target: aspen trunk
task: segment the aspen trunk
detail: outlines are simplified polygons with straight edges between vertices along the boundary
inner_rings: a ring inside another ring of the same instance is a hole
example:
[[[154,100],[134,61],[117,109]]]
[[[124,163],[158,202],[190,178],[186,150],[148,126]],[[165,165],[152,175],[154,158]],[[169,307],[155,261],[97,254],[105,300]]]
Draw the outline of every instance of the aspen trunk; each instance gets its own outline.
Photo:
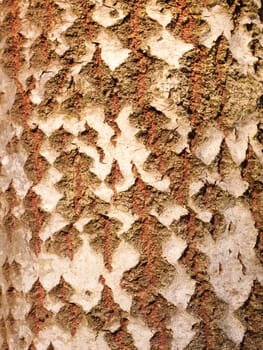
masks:
[[[263,273],[262,264],[263,220],[262,123],[263,97],[263,3],[258,0],[119,0],[1,0],[0,5],[0,146],[1,246],[0,263],[1,307],[0,348],[14,350],[108,350],[258,350],[263,349]]]

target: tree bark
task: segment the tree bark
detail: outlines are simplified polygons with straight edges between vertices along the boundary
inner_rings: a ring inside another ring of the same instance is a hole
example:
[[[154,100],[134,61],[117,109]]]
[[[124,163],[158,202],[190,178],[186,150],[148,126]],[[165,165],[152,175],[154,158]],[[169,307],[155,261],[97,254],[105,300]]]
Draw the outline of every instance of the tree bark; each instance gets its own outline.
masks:
[[[263,272],[262,268],[263,216],[262,166],[263,52],[263,3],[258,0],[151,0],[147,1],[81,0],[1,0],[0,5],[0,71],[1,241],[0,268],[1,298],[0,349],[113,350],[213,350],[222,349],[263,350]]]

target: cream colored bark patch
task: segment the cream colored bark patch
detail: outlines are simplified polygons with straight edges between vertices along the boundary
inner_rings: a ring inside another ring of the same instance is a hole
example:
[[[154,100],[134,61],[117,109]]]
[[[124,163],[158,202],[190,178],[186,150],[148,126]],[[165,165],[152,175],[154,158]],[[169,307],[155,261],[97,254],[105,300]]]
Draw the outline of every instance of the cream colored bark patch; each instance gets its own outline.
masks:
[[[171,22],[172,18],[172,14],[170,10],[165,9],[160,5],[162,4],[158,4],[156,0],[151,0],[150,2],[149,0],[146,6],[146,11],[149,17],[156,21],[161,25],[164,27],[165,27]]]
[[[57,203],[62,196],[62,194],[57,191],[54,187],[55,183],[59,181],[61,179],[62,175],[53,167],[51,167],[47,172],[40,182],[35,186],[34,185],[34,190],[37,194],[41,196],[41,205],[43,209],[49,212],[52,212],[55,208],[57,204]]]
[[[122,63],[127,59],[130,52],[130,50],[128,49],[123,48],[120,41],[110,33],[109,33],[105,31],[101,31],[98,35],[96,39],[96,40],[101,46],[102,54],[101,52],[101,57],[110,68],[112,71],[114,70]]]
[[[243,28],[245,23],[241,23],[239,27],[231,37],[230,42],[230,49],[233,56],[238,62],[243,73],[246,74],[249,72],[253,72],[254,70],[253,66],[258,60],[258,58],[254,56],[253,55],[249,47],[249,44],[253,39],[250,34]]]
[[[226,137],[226,142],[228,146],[229,151],[231,154],[232,158],[237,165],[239,165],[245,160],[248,143],[248,141],[252,141],[254,136],[257,132],[257,123],[256,121],[252,121],[250,122],[249,122],[244,125],[237,125],[235,129]]]
[[[213,127],[210,127],[206,132],[204,136],[204,142],[197,146],[197,148],[195,152],[196,156],[200,159],[207,165],[208,165],[213,161],[220,150],[220,146],[222,141],[224,137],[223,133],[217,129]]]
[[[172,283],[166,288],[162,292],[163,296],[169,301],[175,305],[177,309],[175,314],[172,318],[171,323],[171,327],[173,331],[173,342],[172,349],[182,349],[189,344],[195,333],[193,330],[193,325],[198,321],[186,311],[187,306],[192,294],[194,293],[195,285],[195,281],[190,278],[183,267],[178,263],[173,255],[167,260],[175,266],[176,270],[176,275]]]
[[[120,284],[123,273],[131,268],[136,265],[139,261],[139,255],[137,251],[129,244],[122,241],[113,256],[112,266],[114,271],[110,273],[104,273],[107,283],[112,289],[114,295],[114,299],[121,307],[125,311],[129,312],[132,304],[132,300],[131,296],[126,293],[121,287]]]
[[[119,3],[119,2],[109,0],[105,1],[96,0],[96,7],[92,15],[93,20],[105,27],[109,27],[115,24],[125,17],[125,13]]]
[[[235,343],[240,344],[242,341],[244,336],[245,330],[245,328],[240,321],[236,318],[234,316],[233,312],[229,310],[224,318],[218,322],[219,327],[225,331],[228,337],[234,341]]]
[[[64,11],[62,15],[61,21],[54,26],[52,30],[48,33],[49,37],[52,41],[56,41],[59,43],[56,48],[55,52],[59,55],[63,55],[69,48],[69,46],[63,34],[74,22],[77,17],[75,16],[71,10],[70,6],[67,2],[63,1],[56,1],[60,8],[62,8]]]
[[[231,32],[234,27],[231,17],[222,6],[216,5],[209,10],[206,8],[203,9],[202,15],[202,19],[206,21],[210,28],[209,32],[204,34],[201,38],[200,41],[202,44],[208,47],[212,47],[212,46],[220,35],[223,34],[229,41],[231,37]]]
[[[230,173],[225,176],[224,180],[219,182],[218,184],[223,190],[227,191],[233,195],[233,196],[238,197],[240,196],[247,190],[248,186],[249,186],[247,182],[242,180],[239,169],[232,169]]]
[[[13,185],[18,195],[23,198],[25,196],[31,185],[31,181],[29,181],[25,173],[23,168],[27,158],[27,156],[23,151],[7,155],[2,158],[2,164],[4,172],[4,177],[2,177],[0,184],[3,190],[6,190],[12,180]]]
[[[84,347],[89,350],[110,350],[102,335],[98,335],[85,327],[81,327],[73,338],[69,332],[65,332],[60,328],[54,325],[54,326],[49,327],[42,331],[40,333],[36,340],[36,344],[37,350],[47,350],[51,340],[55,348],[66,350],[80,350]]]
[[[187,246],[186,242],[183,240],[175,236],[171,235],[168,240],[163,243],[163,255],[170,263],[174,265],[180,257]]]
[[[158,34],[153,36],[147,41],[147,45],[149,45],[152,54],[163,60],[167,63],[174,68],[179,68],[179,60],[184,53],[192,49],[193,45],[185,43],[182,39],[176,38],[167,31],[162,29]]]
[[[219,240],[214,241],[208,236],[205,241],[200,247],[203,252],[210,258],[209,271],[210,279],[218,296],[228,303],[230,312],[225,319],[220,320],[220,326],[227,331],[228,336],[239,344],[242,340],[244,332],[244,328],[237,319],[234,323],[232,312],[240,307],[247,299],[251,289],[253,282],[256,278],[262,281],[262,269],[253,249],[256,242],[257,232],[255,228],[251,214],[248,208],[241,204],[239,204],[234,207],[227,209],[224,214],[228,225],[224,234]]]
[[[188,212],[186,209],[180,206],[175,204],[170,204],[172,205],[168,205],[160,215],[154,210],[152,210],[151,214],[156,216],[161,223],[166,226],[169,227],[174,220],[179,220],[180,217],[187,214]]]
[[[31,95],[30,100],[31,98],[32,103],[39,105],[43,99],[45,92],[45,85],[49,79],[50,80],[53,77],[58,73],[60,67],[50,67],[49,72],[39,72],[35,74],[36,80],[36,85],[35,89],[31,90]]]
[[[128,331],[130,332],[133,337],[135,344],[136,345],[138,349],[149,350],[150,350],[150,340],[152,336],[152,334],[151,330],[147,327],[145,325],[140,319],[129,317]]]
[[[196,333],[193,331],[193,327],[196,322],[196,320],[190,315],[183,310],[179,309],[178,310],[176,314],[172,319],[171,328],[172,328],[174,332],[174,336],[172,344],[172,350],[181,350],[185,349],[192,339]]]
[[[1,105],[0,116],[0,120],[5,117],[7,117],[5,115],[14,103],[16,94],[16,87],[14,81],[8,77],[0,67],[0,93],[1,91],[0,100]],[[5,136],[1,134],[1,137]]]

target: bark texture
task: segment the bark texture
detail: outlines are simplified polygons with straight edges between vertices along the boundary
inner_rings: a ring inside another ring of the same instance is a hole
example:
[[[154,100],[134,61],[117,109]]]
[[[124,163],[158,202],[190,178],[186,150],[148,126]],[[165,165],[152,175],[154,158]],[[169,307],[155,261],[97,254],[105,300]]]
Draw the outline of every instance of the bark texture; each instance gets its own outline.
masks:
[[[0,147],[1,166],[0,189],[1,202],[0,279],[1,288],[0,343],[1,350],[80,350],[85,349],[96,350],[263,350],[263,280],[262,265],[263,221],[262,124],[263,96],[263,6],[262,1],[247,0],[119,0],[1,0],[0,5],[0,122],[1,126]]]

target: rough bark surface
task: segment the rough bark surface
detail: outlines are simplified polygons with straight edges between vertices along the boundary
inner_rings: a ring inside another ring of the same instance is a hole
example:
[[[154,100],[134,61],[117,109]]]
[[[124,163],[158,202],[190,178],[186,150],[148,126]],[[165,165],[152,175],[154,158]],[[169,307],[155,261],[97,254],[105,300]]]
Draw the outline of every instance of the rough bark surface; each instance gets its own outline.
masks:
[[[1,286],[0,349],[21,350],[83,350],[171,350],[258,350],[263,349],[263,278],[262,267],[263,219],[262,124],[263,98],[263,3],[255,0],[165,0],[135,1],[93,0],[1,0],[0,5],[0,150],[1,164],[0,191],[1,200],[0,281]]]

